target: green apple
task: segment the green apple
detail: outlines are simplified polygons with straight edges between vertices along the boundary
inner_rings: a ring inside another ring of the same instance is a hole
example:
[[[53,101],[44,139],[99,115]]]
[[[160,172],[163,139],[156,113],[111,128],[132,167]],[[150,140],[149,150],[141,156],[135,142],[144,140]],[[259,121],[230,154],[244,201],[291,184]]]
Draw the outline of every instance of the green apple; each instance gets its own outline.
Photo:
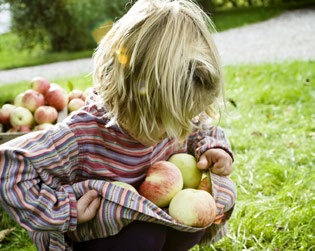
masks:
[[[137,192],[136,188],[129,184],[125,182],[119,181],[114,181],[111,183],[121,187],[132,191],[133,192],[137,193],[138,195],[138,190]]]
[[[178,222],[185,225],[195,227],[205,227],[210,225],[214,222],[216,215],[216,210],[217,210],[214,198],[207,192],[203,190],[200,190],[189,188],[182,190],[175,195],[171,201],[169,205],[169,214]]]
[[[201,180],[202,175],[202,171],[197,167],[197,163],[196,158],[192,155],[185,153],[178,153],[171,156],[168,161],[169,161],[175,164],[180,170],[182,174],[184,183],[184,188],[197,188]]]

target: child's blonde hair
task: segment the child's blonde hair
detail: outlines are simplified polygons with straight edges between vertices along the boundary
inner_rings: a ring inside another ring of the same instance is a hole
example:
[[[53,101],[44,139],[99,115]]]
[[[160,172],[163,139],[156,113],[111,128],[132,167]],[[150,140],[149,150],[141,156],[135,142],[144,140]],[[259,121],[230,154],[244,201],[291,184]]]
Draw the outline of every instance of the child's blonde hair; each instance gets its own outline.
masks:
[[[222,88],[222,75],[216,48],[208,30],[213,28],[211,20],[194,2],[187,0],[138,0],[124,16],[116,22],[100,43],[94,55],[94,81],[102,102],[111,117],[121,125],[127,126],[136,137],[144,137],[157,142],[161,136],[153,132],[164,130],[166,137],[174,137],[180,140],[184,140],[191,131],[193,117],[204,111],[209,112]]]

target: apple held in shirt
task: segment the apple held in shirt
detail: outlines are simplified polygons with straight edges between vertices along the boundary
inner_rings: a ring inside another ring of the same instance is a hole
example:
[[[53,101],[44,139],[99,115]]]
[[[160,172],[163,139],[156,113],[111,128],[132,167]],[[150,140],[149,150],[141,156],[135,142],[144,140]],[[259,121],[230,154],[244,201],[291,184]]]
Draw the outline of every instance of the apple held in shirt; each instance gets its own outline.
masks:
[[[172,199],[183,187],[183,179],[182,175],[180,171],[175,164],[171,163],[172,162],[161,160],[163,161],[158,161],[151,165],[151,166],[148,170],[146,177],[142,184],[138,187],[139,194],[143,196],[155,204],[159,207],[167,207]]]
[[[182,224],[194,227],[205,227],[210,225],[214,222],[216,215],[216,206],[215,201],[211,194],[203,190],[194,189],[190,188],[186,188],[177,193],[171,201],[169,207],[169,214],[178,222]]]
[[[127,189],[133,192],[138,194],[138,190],[137,192],[136,188],[129,184],[125,182],[119,181],[113,181],[112,184],[116,185],[123,188]]]
[[[183,177],[184,184],[184,188],[197,188],[201,180],[202,175],[202,171],[197,167],[197,163],[196,159],[193,155],[186,153],[178,153],[173,155],[168,159],[168,160],[177,166],[181,172]]]

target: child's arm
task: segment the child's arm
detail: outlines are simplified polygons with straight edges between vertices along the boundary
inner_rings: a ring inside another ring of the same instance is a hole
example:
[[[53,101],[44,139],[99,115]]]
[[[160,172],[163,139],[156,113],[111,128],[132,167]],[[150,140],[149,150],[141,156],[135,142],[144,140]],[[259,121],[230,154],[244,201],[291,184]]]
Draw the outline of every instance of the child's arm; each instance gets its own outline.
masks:
[[[197,118],[194,122],[196,125],[193,132],[190,136],[188,142],[188,152],[194,155],[198,160],[197,166],[202,170],[207,170],[209,167],[213,173],[223,176],[229,175],[232,171],[233,155],[230,144],[224,132],[220,127],[213,126],[208,122],[211,120],[203,120],[203,123]]]
[[[31,133],[15,139],[0,146],[0,203],[12,217],[22,226],[28,230],[33,231],[55,231],[64,232],[76,229],[77,225],[77,203],[76,196],[70,183],[74,170],[78,156],[78,147],[73,136],[65,128],[61,128],[47,132],[41,132]]]

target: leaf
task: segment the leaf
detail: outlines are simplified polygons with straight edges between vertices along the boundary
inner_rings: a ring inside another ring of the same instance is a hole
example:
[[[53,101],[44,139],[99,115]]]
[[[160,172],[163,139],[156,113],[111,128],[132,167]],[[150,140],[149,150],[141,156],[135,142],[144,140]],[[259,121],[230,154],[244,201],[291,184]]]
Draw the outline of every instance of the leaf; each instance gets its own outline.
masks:
[[[2,242],[6,237],[7,236],[16,229],[15,228],[14,226],[13,228],[2,230],[0,232],[0,242]]]
[[[68,81],[68,86],[70,93],[74,88],[74,86],[72,82],[70,81]]]

